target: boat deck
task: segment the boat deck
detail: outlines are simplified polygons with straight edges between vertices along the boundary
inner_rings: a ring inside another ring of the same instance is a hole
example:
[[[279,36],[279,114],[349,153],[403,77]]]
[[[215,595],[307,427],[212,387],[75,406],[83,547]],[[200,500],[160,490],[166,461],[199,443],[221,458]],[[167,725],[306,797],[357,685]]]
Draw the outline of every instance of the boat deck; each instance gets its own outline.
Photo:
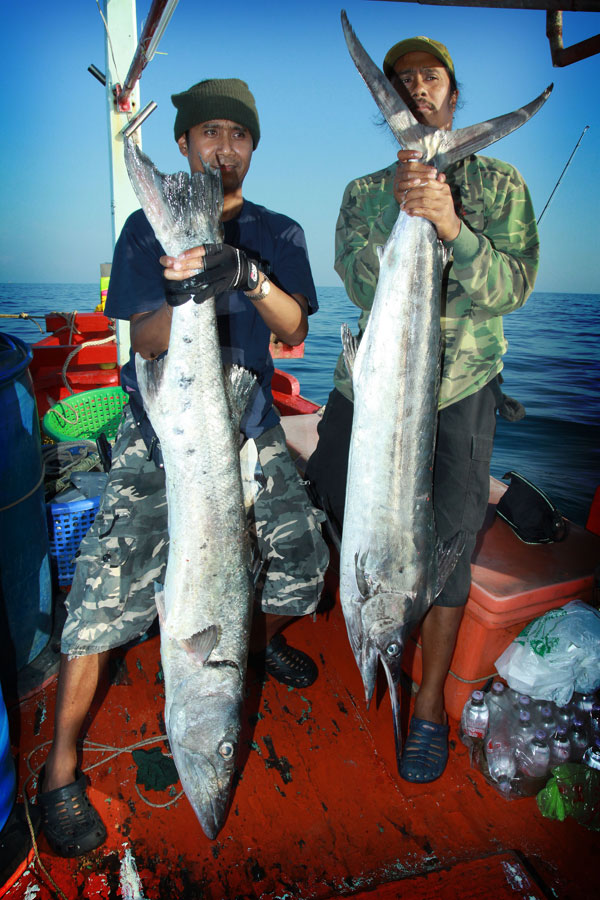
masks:
[[[450,761],[440,781],[423,786],[406,783],[397,776],[389,699],[382,679],[370,710],[366,710],[359,674],[349,646],[338,602],[314,620],[300,620],[287,630],[290,641],[317,659],[321,675],[314,685],[304,690],[288,689],[249,670],[238,778],[227,823],[215,841],[206,839],[174,774],[163,723],[164,696],[157,635],[115,654],[109,686],[89,718],[81,762],[91,781],[90,795],[109,829],[105,846],[79,860],[63,860],[52,855],[42,834],[39,839],[40,857],[67,898],[110,898],[134,896],[119,889],[119,868],[126,848],[131,848],[147,900],[166,898],[225,900],[251,898],[416,897],[585,898],[596,880],[598,836],[570,819],[562,823],[542,818],[534,798],[504,800],[469,763],[468,753],[457,737],[457,723],[451,719]],[[55,678],[9,711],[13,741],[18,745],[19,780],[32,798],[36,791],[36,773],[43,763],[51,735],[56,686]],[[55,897],[31,865],[5,895],[8,900],[28,897],[44,900]],[[404,693],[404,715],[408,717],[410,693]]]

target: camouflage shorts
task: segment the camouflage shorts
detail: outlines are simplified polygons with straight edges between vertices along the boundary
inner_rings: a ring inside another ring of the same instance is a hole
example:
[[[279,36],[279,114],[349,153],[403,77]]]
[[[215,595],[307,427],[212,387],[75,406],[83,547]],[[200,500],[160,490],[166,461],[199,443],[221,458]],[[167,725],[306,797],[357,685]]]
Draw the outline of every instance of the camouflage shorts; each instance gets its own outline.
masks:
[[[67,619],[63,630],[61,649],[69,658],[104,651],[124,644],[143,635],[156,616],[155,582],[163,583],[168,554],[167,509],[164,472],[148,460],[146,448],[130,413],[126,411],[113,450],[113,464],[96,519],[80,545],[72,588],[67,597]],[[328,562],[328,550],[320,532],[321,513],[310,505],[305,490],[285,445],[283,430],[279,424],[256,440],[265,485],[258,495],[249,517],[249,529],[257,542],[262,561],[255,598],[265,612],[289,615],[303,615],[314,611],[318,603]]]

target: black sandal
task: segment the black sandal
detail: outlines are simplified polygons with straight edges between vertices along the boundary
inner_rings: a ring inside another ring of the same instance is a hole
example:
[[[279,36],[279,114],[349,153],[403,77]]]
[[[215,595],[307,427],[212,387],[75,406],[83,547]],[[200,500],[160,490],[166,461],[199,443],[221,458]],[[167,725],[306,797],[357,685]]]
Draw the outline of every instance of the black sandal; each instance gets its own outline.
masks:
[[[280,634],[276,634],[267,646],[263,658],[263,663],[265,671],[279,682],[292,687],[301,688],[307,687],[314,683],[318,675],[318,668],[312,659],[305,653],[288,645],[286,639]]]
[[[104,824],[87,796],[85,775],[77,768],[75,781],[65,786],[37,795],[42,815],[42,828],[52,850],[61,857],[76,857],[96,849],[106,840],[107,834]],[[40,772],[40,785],[43,781],[43,772]]]

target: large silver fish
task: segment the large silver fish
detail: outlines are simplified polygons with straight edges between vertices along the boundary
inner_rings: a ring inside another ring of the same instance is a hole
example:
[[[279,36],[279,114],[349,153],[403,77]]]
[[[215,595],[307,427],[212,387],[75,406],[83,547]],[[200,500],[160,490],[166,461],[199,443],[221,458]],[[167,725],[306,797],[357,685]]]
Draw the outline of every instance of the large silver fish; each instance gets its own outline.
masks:
[[[378,660],[382,662],[391,695],[398,765],[401,753],[399,690],[402,654],[408,631],[422,619],[446,581],[465,543],[461,533],[445,546],[437,540],[432,502],[432,473],[440,374],[440,301],[445,252],[430,221],[401,212],[380,255],[380,271],[371,314],[359,347],[346,327],[342,335],[346,363],[353,380],[354,407],[340,564],[340,596],[350,642],[362,677],[368,704],[376,683]],[[511,114],[458,131],[444,131],[419,124],[389,82],[365,52],[342,11],[342,24],[351,56],[402,148],[422,150],[423,160],[443,171],[448,165],[512,132],[535,113],[549,95],[550,88],[532,103]]]
[[[255,380],[248,371],[234,366],[224,375],[217,330],[214,297],[174,306],[168,354],[151,362],[136,355],[136,371],[144,405],[160,442],[165,467],[170,541],[164,591],[157,590],[165,691],[165,725],[182,786],[208,838],[214,838],[222,827],[227,811],[239,735],[252,607],[249,549],[239,461],[239,422]],[[223,197],[220,173],[205,166],[205,173],[163,175],[129,139],[126,143],[126,159],[130,180],[159,241],[169,255],[176,255],[186,248],[219,241]]]

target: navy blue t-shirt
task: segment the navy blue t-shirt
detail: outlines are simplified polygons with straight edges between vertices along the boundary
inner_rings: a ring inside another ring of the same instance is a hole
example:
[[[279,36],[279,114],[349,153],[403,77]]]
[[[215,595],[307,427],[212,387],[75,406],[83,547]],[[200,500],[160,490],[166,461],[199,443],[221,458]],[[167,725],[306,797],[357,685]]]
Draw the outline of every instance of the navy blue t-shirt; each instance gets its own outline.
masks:
[[[305,238],[302,228],[290,218],[245,200],[242,209],[237,217],[224,223],[224,241],[242,250],[261,263],[272,281],[288,294],[301,294],[308,300],[309,314],[319,309],[308,258]],[[217,323],[224,364],[239,364],[251,370],[257,377],[259,388],[253,396],[253,402],[244,415],[240,429],[248,437],[256,437],[277,423],[278,417],[273,407],[271,380],[274,368],[269,349],[270,332],[250,300],[241,291],[222,294],[216,300]],[[105,310],[107,316],[127,320],[134,314],[158,309],[165,302],[165,287],[164,270],[159,261],[164,252],[141,208],[128,217],[115,248]],[[121,383],[125,390],[138,390],[133,352],[121,372]]]

